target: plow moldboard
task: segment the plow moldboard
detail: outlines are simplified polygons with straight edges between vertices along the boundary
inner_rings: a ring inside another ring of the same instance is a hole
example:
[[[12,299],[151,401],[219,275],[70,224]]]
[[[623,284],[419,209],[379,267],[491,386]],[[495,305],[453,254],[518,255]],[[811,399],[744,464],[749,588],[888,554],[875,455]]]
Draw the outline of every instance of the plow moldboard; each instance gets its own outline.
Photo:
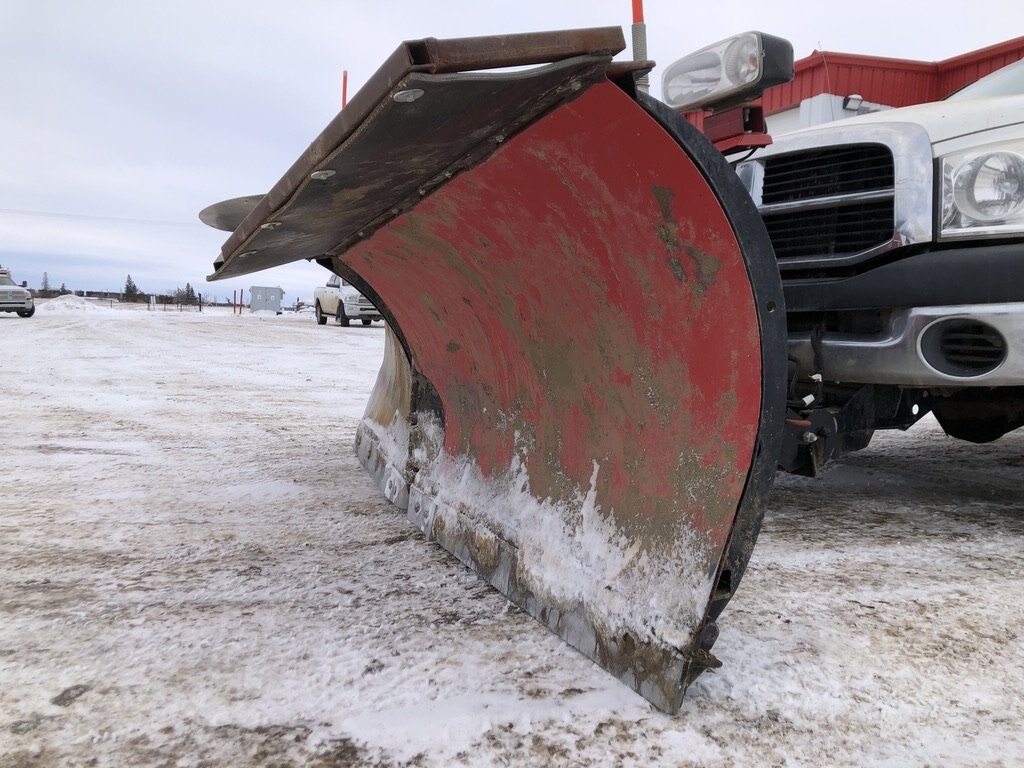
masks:
[[[760,222],[727,165],[676,116],[605,77],[607,59],[584,57],[526,73],[441,75],[412,72],[393,84],[354,131],[292,171],[268,197],[271,203],[230,240],[218,268],[224,274],[282,258],[281,249],[316,259],[352,280],[377,303],[394,333],[377,389],[359,433],[357,450],[389,498],[408,508],[410,519],[525,610],[664,710],[678,710],[686,685],[713,661],[714,620],[737,585],[753,544],[774,465],[784,381],[781,288]],[[381,174],[395,161],[394,185],[368,179],[366,161],[376,151]],[[443,138],[473,136],[459,148]]]

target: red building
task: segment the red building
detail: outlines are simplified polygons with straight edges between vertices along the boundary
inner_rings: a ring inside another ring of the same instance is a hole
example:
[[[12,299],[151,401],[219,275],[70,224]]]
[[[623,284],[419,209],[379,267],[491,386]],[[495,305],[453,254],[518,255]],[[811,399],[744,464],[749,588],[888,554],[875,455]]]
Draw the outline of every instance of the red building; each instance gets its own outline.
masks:
[[[791,82],[768,89],[758,103],[762,104],[770,132],[779,133],[841,117],[891,107],[899,107],[939,100],[1003,66],[1024,58],[1024,36],[938,62],[927,62],[854,54],[819,51],[795,62],[795,76]],[[688,113],[687,118],[699,127],[703,126],[703,113]]]

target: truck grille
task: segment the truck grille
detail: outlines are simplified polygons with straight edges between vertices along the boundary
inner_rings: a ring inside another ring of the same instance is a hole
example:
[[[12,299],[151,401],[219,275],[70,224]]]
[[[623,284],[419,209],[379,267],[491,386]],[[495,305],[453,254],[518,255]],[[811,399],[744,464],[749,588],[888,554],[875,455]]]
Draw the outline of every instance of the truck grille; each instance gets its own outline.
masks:
[[[890,149],[878,143],[809,150],[771,157],[766,160],[759,208],[780,263],[797,258],[834,257],[852,255],[884,244],[892,239],[894,231],[894,162]]]
[[[845,255],[862,251],[888,241],[893,233],[893,210],[892,201],[849,205],[837,205],[819,210],[797,211],[764,216],[764,221],[777,256],[781,260],[788,258]]]

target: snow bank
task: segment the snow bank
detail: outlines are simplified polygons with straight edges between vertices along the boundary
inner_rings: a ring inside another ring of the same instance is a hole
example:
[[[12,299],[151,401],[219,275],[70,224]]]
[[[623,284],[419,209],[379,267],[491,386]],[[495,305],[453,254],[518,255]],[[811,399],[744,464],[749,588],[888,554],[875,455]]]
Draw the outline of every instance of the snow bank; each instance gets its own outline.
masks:
[[[110,306],[109,301],[91,300],[83,297],[69,294],[50,299],[37,301],[37,312],[50,313],[110,312],[114,311]]]

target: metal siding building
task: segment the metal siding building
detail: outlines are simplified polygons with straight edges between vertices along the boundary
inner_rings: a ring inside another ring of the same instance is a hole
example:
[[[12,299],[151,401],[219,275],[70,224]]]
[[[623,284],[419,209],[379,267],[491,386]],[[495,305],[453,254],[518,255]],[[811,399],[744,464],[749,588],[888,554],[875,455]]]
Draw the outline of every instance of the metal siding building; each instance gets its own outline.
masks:
[[[282,313],[281,306],[284,292],[279,286],[275,287],[270,287],[252,286],[250,289],[250,310],[254,312],[257,311],[272,311],[278,314]]]
[[[794,63],[794,79],[790,82],[768,89],[755,104],[762,104],[766,118],[799,109],[801,103],[825,93],[841,99],[854,94],[861,96],[865,102],[886,107],[899,107],[939,100],[999,68],[1024,58],[1024,36],[938,62],[927,62],[822,51],[816,51]],[[684,116],[699,128],[703,128],[705,112],[688,112]]]

